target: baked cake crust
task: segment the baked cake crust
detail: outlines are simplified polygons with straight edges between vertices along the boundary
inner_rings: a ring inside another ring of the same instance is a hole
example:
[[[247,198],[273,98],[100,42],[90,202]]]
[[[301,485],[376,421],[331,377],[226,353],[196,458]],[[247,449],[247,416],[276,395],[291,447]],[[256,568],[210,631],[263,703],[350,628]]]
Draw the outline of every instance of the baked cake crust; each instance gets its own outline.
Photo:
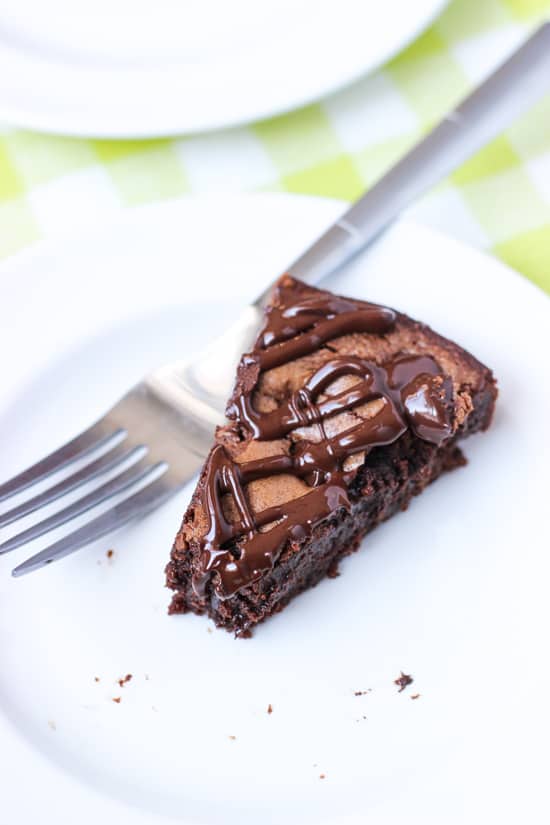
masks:
[[[443,472],[465,463],[456,442],[490,425],[497,393],[492,372],[464,350],[422,324],[388,308],[336,296],[284,276],[277,285],[253,351],[241,358],[233,394],[227,405],[228,424],[219,429],[173,547],[167,570],[167,585],[176,591],[169,612],[207,613],[218,625],[244,637],[254,625],[283,608],[293,597],[327,575],[336,575],[338,559],[356,550],[364,534],[402,508]]]

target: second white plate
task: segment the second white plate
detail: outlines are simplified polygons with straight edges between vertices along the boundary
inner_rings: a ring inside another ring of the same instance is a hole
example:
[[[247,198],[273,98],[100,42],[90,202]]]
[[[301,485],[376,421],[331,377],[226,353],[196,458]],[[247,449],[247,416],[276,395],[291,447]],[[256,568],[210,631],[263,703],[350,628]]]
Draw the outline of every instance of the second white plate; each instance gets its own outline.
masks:
[[[0,119],[30,128],[73,135],[105,137],[145,137],[213,129],[264,117],[302,105],[343,86],[388,59],[417,35],[443,7],[448,0],[341,0],[336,4],[331,0],[191,0],[176,2],[172,0],[87,0],[75,4],[69,0],[4,0],[0,13]]]

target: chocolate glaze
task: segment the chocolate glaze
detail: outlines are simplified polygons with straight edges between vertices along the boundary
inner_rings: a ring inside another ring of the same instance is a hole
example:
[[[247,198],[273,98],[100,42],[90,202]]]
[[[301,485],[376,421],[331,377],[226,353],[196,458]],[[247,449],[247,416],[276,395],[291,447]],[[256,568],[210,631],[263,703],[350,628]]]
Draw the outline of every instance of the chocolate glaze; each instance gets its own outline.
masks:
[[[350,509],[347,486],[353,474],[344,471],[344,459],[396,441],[409,427],[417,436],[438,446],[452,435],[452,384],[430,356],[402,356],[382,366],[353,356],[335,356],[321,366],[306,382],[274,411],[260,414],[253,406],[253,389],[236,397],[228,409],[228,416],[253,438],[259,441],[281,439],[298,429],[315,425],[321,440],[294,440],[289,452],[242,463],[235,462],[221,444],[215,447],[208,460],[200,490],[200,503],[208,524],[202,538],[199,568],[192,579],[196,594],[203,598],[212,575],[216,596],[226,599],[273,567],[286,541],[302,541],[316,525],[341,508]],[[255,367],[256,383],[262,371],[287,363],[319,348],[324,342],[344,334],[363,332],[382,334],[390,330],[395,322],[395,313],[389,309],[322,294],[285,304],[283,288],[279,290],[280,304],[270,308],[255,350],[243,360],[247,367]],[[248,482],[287,472],[305,480],[311,490],[297,499],[253,514],[244,489]],[[324,423],[330,417],[374,401],[371,417],[357,416],[358,424],[329,438]],[[334,395],[325,395],[331,384],[344,375],[358,379],[350,387]],[[231,495],[238,517],[231,521],[224,510],[223,497]],[[295,297],[296,282],[292,282]]]
[[[345,485],[339,477],[316,488],[302,497],[253,515],[246,501],[243,490],[247,466],[234,463],[222,446],[218,445],[210,455],[204,487],[208,499],[206,503],[209,522],[209,529],[203,540],[200,572],[193,578],[193,586],[197,595],[203,596],[208,582],[215,570],[219,576],[219,583],[215,590],[220,598],[227,598],[272,567],[282,546],[287,539],[299,540],[305,537],[314,525],[340,507],[350,508]],[[237,522],[227,521],[222,504],[222,495],[236,490],[237,494],[234,499],[238,515]],[[277,522],[267,532],[260,532],[259,528],[272,522]],[[245,538],[239,545],[234,544],[228,548],[226,544]],[[274,468],[270,468],[264,475],[272,475]]]
[[[373,304],[361,303],[335,296],[315,296],[307,295],[289,305],[282,304],[268,308],[266,315],[266,324],[259,338],[259,347],[254,354],[261,370],[267,370],[312,353],[329,340],[351,333],[362,333],[383,334],[391,329],[395,322],[396,316],[393,310]]]
[[[403,406],[409,424],[418,436],[439,443],[447,436],[446,413],[450,403],[452,388],[449,380],[441,378],[439,368],[433,359],[426,356],[405,356],[383,367],[352,356],[338,356],[328,361],[308,379],[304,387],[295,392],[273,412],[260,414],[254,409],[251,395],[241,394],[228,408],[228,415],[249,430],[252,436],[260,441],[281,438],[298,428],[320,423],[326,418],[377,399],[387,402],[376,418],[379,425],[383,420],[388,426],[389,440],[380,440],[379,444],[390,443],[406,429],[398,409]],[[336,395],[332,395],[317,403],[315,399],[333,382],[344,375],[357,376],[360,380],[351,387]],[[394,432],[400,426],[404,428],[398,433]]]

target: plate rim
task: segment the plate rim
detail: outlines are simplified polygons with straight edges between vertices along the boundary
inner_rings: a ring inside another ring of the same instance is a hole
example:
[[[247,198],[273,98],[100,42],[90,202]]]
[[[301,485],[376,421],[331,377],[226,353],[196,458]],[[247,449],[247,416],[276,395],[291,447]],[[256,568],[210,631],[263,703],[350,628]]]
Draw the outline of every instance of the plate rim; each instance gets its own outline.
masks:
[[[171,211],[182,204],[208,205],[213,201],[229,209],[242,201],[254,200],[258,202],[274,200],[294,202],[330,204],[343,210],[350,206],[349,202],[340,199],[324,196],[276,191],[272,192],[265,192],[213,193],[189,193],[159,201],[124,208],[104,220],[96,221],[88,225],[58,233],[51,237],[44,237],[0,261],[0,278],[7,275],[10,267],[23,265],[27,259],[54,252],[65,243],[79,243],[116,228],[151,213]],[[550,301],[550,295],[526,276],[492,254],[490,250],[476,247],[422,221],[412,217],[405,211],[379,236],[383,238],[394,226],[408,225],[425,234],[461,248],[480,257],[484,261],[496,266],[512,275],[516,281],[522,283],[531,293]]]

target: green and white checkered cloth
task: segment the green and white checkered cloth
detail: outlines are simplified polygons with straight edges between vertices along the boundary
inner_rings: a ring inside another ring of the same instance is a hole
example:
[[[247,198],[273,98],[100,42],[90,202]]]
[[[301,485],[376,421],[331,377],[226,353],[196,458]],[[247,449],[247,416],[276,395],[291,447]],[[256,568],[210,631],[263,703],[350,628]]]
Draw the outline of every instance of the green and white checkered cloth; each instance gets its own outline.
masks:
[[[4,258],[39,239],[86,226],[126,207],[156,201],[188,193],[256,191],[285,191],[354,200],[367,188],[432,125],[509,53],[545,15],[550,15],[550,0],[454,0],[431,28],[381,70],[317,104],[249,126],[195,136],[143,141],[104,141],[63,138],[0,126],[0,258]],[[413,217],[495,254],[550,293],[550,95],[409,211]]]

